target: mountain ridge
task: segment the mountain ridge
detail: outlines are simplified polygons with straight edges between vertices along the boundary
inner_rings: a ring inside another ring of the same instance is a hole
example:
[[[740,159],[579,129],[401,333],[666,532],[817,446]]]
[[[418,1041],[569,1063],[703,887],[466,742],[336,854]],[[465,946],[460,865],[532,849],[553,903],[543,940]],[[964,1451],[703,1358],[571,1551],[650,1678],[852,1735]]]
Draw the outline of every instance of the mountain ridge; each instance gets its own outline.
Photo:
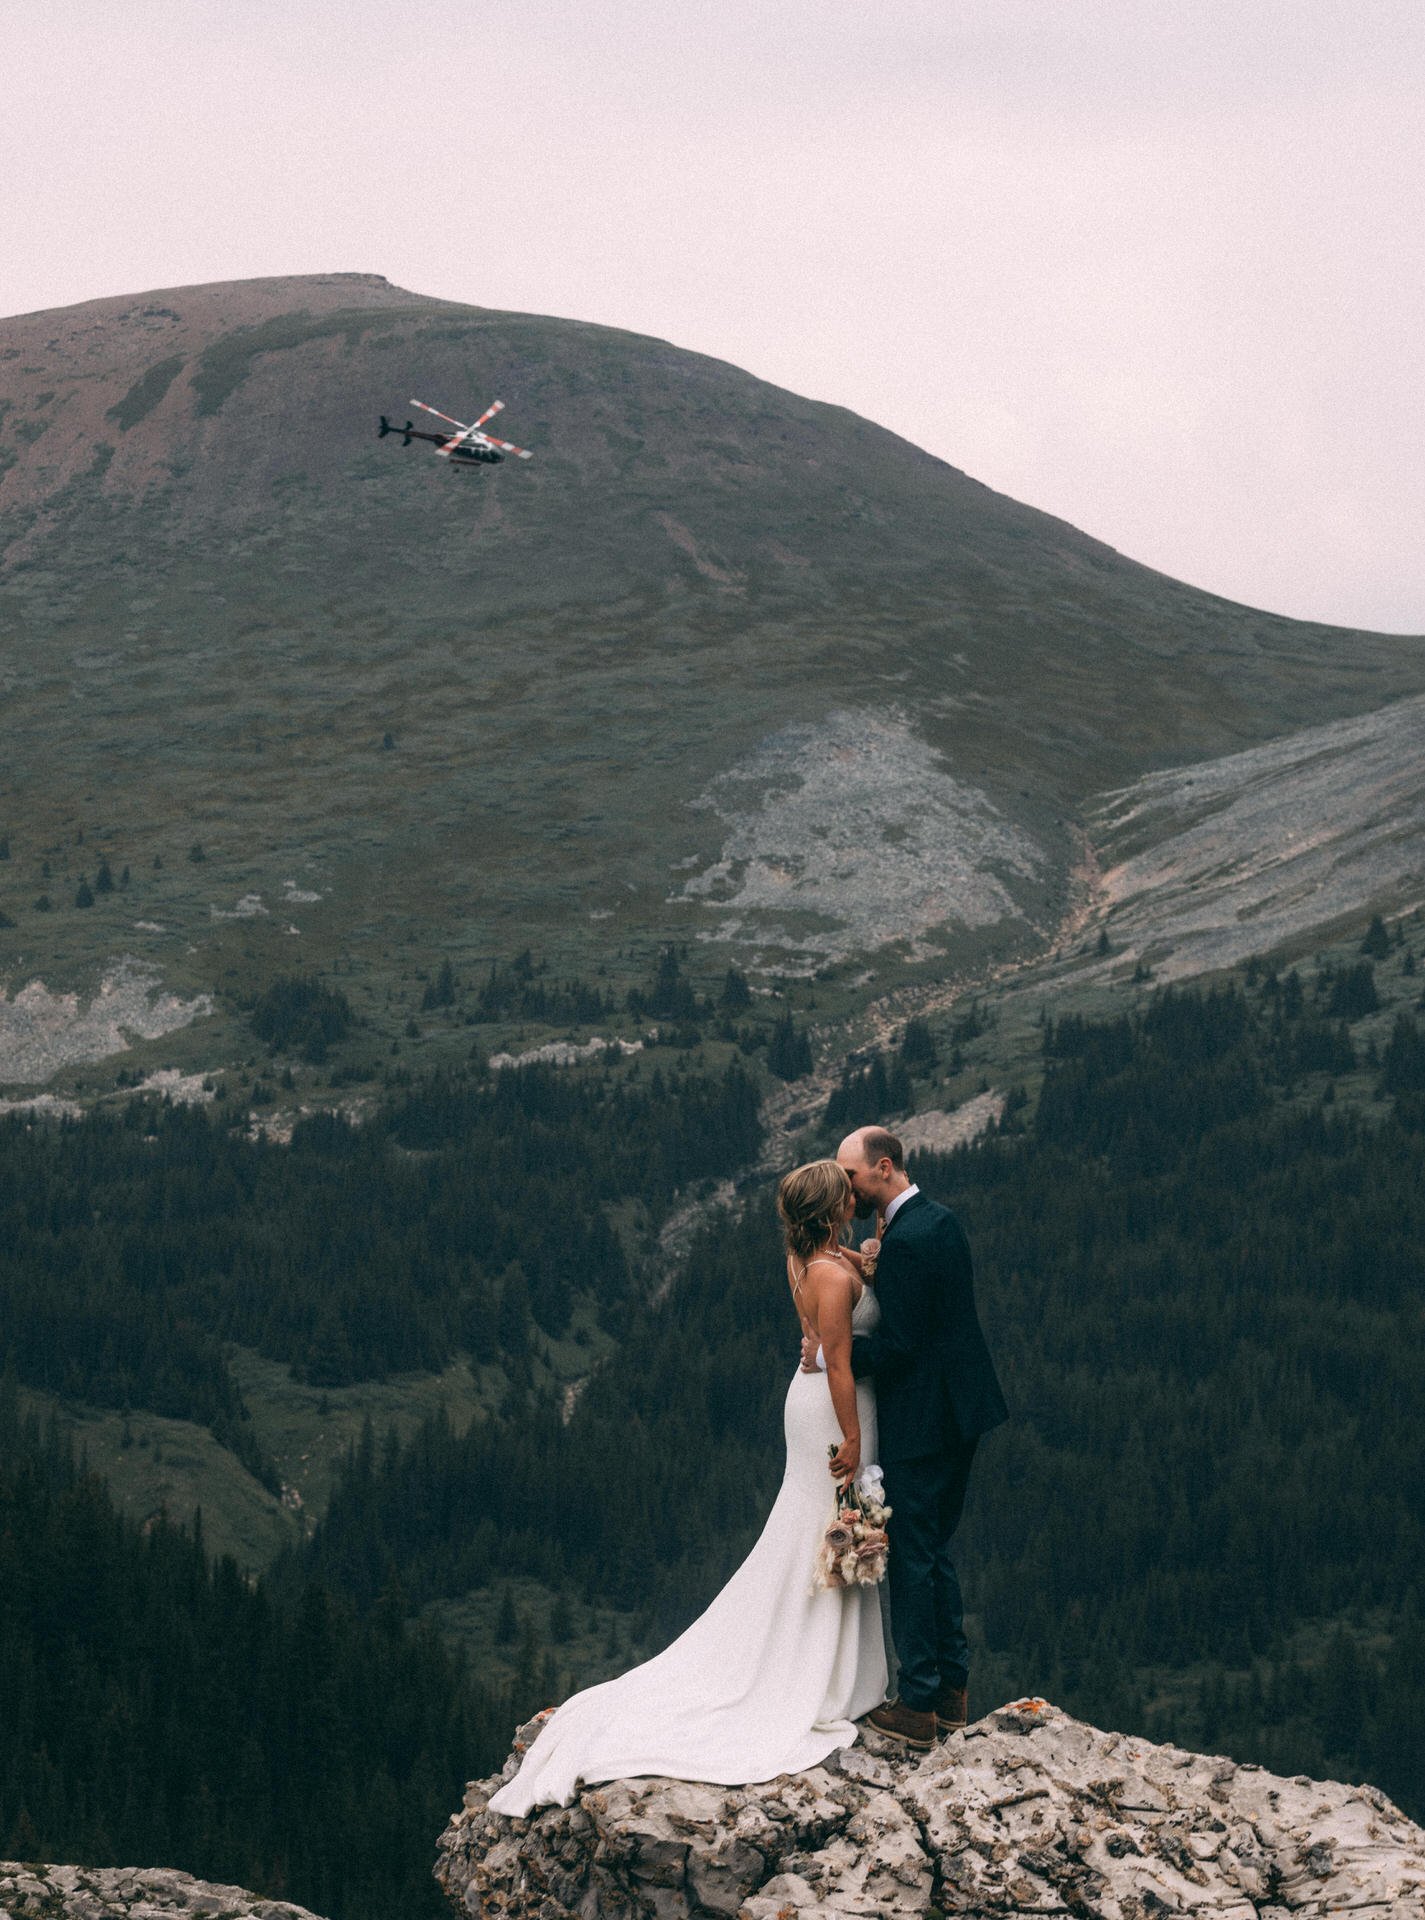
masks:
[[[284,959],[353,967],[374,1012],[416,988],[408,943],[481,967],[527,946],[617,969],[665,939],[689,940],[711,974],[729,958],[775,976],[870,952],[885,972],[959,972],[1042,950],[1064,920],[1092,797],[1171,766],[1236,751],[1425,691],[1421,642],[1294,623],[1183,587],[852,414],[647,336],[411,295],[374,275],[328,274],[161,290],[0,322],[0,606],[8,738],[0,753],[0,824],[14,855],[0,875],[0,907],[17,925],[0,976],[21,965],[88,990],[127,952],[190,994],[270,974]],[[460,414],[500,396],[531,463],[465,473],[374,431],[413,391]],[[93,860],[83,845],[133,867],[136,892],[123,913],[67,910]],[[208,865],[189,873],[176,863],[197,843]]]

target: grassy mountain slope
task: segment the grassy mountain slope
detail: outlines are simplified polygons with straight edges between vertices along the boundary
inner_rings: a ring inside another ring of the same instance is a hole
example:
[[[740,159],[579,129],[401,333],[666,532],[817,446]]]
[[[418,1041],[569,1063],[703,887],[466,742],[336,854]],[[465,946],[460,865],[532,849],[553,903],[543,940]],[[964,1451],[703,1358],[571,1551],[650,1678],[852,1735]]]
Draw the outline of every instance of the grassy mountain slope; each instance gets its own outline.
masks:
[[[0,870],[0,907],[13,921],[0,975],[92,986],[103,963],[128,949],[188,990],[342,958],[377,1020],[431,946],[471,962],[534,942],[562,959],[616,958],[631,940],[728,936],[743,959],[823,959],[909,934],[939,967],[1034,946],[1063,910],[1078,812],[1089,794],[1162,766],[1248,745],[1422,689],[1420,643],[1296,624],[1170,582],[845,411],[801,399],[717,361],[608,328],[456,305],[402,292],[374,275],[333,275],[172,290],[10,320],[0,325],[0,626],[7,723],[0,749],[0,824],[13,856]],[[511,437],[538,450],[534,462],[466,473],[374,433],[377,413],[404,420],[411,392],[464,416],[499,394]],[[132,867],[132,890],[85,917],[70,904],[101,854]],[[805,819],[779,802],[810,790]]]

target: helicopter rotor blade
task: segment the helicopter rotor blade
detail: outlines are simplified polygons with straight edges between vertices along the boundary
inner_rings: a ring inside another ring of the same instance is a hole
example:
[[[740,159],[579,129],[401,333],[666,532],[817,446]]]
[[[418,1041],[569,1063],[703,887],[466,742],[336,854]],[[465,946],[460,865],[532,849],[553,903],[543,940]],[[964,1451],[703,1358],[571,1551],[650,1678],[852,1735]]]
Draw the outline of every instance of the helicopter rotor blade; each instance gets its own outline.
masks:
[[[532,451],[524,449],[499,439],[486,435],[480,437],[491,446],[505,452],[526,460],[533,457]]]
[[[473,430],[465,424],[417,399],[411,398],[410,405],[417,407],[456,428],[462,436]]]

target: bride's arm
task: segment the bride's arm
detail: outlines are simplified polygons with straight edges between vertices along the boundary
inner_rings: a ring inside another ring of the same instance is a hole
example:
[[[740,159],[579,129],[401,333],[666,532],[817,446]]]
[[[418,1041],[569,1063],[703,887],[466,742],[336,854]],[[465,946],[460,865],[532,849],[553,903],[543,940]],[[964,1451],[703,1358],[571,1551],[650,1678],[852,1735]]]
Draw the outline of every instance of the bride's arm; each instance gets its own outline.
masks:
[[[817,1318],[832,1403],[843,1435],[842,1446],[831,1460],[831,1470],[839,1481],[854,1476],[859,1467],[861,1439],[855,1384],[851,1364],[852,1277],[844,1269],[828,1268],[819,1271],[817,1286]]]

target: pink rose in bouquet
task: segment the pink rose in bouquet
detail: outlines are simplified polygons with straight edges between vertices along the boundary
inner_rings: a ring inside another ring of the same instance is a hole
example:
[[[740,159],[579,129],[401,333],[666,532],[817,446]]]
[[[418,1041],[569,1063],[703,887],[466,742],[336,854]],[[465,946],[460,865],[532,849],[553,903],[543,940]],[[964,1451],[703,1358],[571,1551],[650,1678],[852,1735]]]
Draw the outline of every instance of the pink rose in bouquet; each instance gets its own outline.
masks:
[[[814,1561],[813,1590],[837,1589],[878,1583],[885,1575],[889,1546],[885,1523],[890,1510],[880,1501],[880,1469],[868,1468],[854,1481],[846,1481],[838,1490],[835,1510],[827,1525]],[[831,1444],[828,1455],[834,1457],[837,1449]]]

